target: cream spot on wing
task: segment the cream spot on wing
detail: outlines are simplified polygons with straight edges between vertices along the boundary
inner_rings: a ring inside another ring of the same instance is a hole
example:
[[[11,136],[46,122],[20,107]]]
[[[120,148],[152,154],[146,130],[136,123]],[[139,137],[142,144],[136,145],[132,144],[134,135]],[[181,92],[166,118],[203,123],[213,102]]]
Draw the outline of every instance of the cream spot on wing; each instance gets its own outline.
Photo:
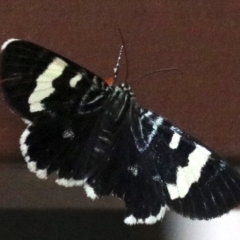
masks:
[[[167,210],[167,206],[162,206],[160,210],[160,211],[156,217],[158,221],[162,219],[164,218],[162,217],[164,217]]]
[[[151,225],[157,222],[157,218],[151,215],[149,217],[145,219],[145,224]]]
[[[62,136],[64,137],[62,138],[66,138],[73,139],[75,136],[74,132],[70,129],[68,129],[64,131]]]
[[[138,174],[138,166],[136,165],[132,166],[130,166],[128,167],[128,171],[129,171],[135,176],[139,175]]]
[[[23,156],[24,157],[26,156],[28,149],[28,145],[26,143],[27,137],[28,137],[30,133],[29,128],[32,124],[30,121],[28,124],[28,126],[24,131],[21,136],[19,141],[20,143],[20,149]]]
[[[167,184],[168,193],[169,193],[171,199],[173,200],[177,198],[179,198],[179,194],[177,185],[173,184]]]
[[[37,170],[36,173],[37,177],[41,179],[47,179],[47,170],[45,169],[39,169],[41,170]]]
[[[81,186],[85,183],[84,182],[83,180],[75,180],[71,178],[72,179],[59,178],[61,179],[57,179],[55,182],[59,185],[66,187]]]
[[[76,87],[77,83],[82,79],[82,74],[78,73],[77,74],[77,75],[71,79],[70,78],[70,82],[69,82],[71,87],[73,88]]]
[[[36,162],[32,161],[28,161],[30,160],[29,156],[28,159],[26,159],[27,157],[25,159],[27,163],[27,166],[30,172],[36,173],[37,169],[36,164]]]
[[[93,188],[89,185],[85,183],[84,186],[84,187],[87,197],[92,198],[90,199],[95,200],[97,197],[98,199],[98,197],[95,192]]]
[[[128,216],[128,217],[124,219],[124,223],[128,225],[135,225],[137,222],[136,218],[132,215]]]
[[[177,149],[179,145],[181,137],[178,133],[175,132],[173,135],[170,143],[169,146],[171,149]]]
[[[177,177],[176,184],[167,184],[167,188],[171,199],[173,200],[180,197],[180,198],[184,198],[187,194],[192,184],[198,181],[201,175],[202,168],[203,168],[208,160],[211,153],[211,152],[204,147],[200,146],[201,145],[196,144],[196,147],[193,152],[189,154],[188,159],[189,161],[187,166],[183,167],[179,167],[177,170]]]
[[[60,58],[57,57],[53,59],[53,60],[48,66],[44,72],[37,78],[36,83],[37,84],[33,92],[30,96],[28,100],[28,102],[30,105],[30,112],[35,112],[44,110],[44,107],[40,102],[52,94],[55,90],[52,85],[53,81],[60,76],[61,76],[64,70],[68,64]]]

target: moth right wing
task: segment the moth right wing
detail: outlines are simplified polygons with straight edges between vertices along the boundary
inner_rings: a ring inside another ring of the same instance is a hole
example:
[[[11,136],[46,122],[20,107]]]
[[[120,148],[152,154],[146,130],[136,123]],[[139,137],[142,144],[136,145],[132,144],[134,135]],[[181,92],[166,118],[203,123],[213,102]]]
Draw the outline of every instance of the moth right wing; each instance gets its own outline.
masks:
[[[145,157],[145,161],[149,161],[149,168],[154,168],[156,172],[152,172],[151,182],[158,181],[163,185],[164,199],[165,204],[171,209],[183,215],[192,219],[210,219],[221,215],[229,211],[240,204],[240,174],[235,170],[226,162],[208,148],[161,117],[147,110],[142,109],[139,117],[135,117],[134,125],[132,124],[133,133],[138,151]]]

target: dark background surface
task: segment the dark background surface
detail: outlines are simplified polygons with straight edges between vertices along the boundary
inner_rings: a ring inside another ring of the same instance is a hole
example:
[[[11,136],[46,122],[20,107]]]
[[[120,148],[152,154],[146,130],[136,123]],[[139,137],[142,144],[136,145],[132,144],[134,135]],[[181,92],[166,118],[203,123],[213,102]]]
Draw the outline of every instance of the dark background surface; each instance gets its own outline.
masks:
[[[121,43],[114,21],[120,26],[126,44],[130,84],[145,74],[159,69],[176,67],[183,72],[183,76],[176,71],[154,74],[134,83],[132,87],[140,103],[144,106],[167,118],[173,123],[203,142],[232,163],[237,164],[240,158],[240,54],[240,4],[238,0],[226,1],[221,0],[215,1],[175,1],[171,0],[153,1],[138,0],[128,1],[87,1],[67,0],[51,1],[44,0],[30,1],[25,0],[19,1],[1,0],[0,5],[0,44],[11,37],[29,40],[53,50],[67,57],[93,71],[103,78],[112,76],[112,70],[115,65]],[[42,181],[29,173],[20,154],[18,140],[25,126],[17,115],[10,112],[3,99],[0,103],[0,220],[0,239],[140,239],[164,239],[162,231],[164,223],[149,227],[128,227],[123,225],[123,205],[118,199],[106,198],[93,202],[85,197],[82,189],[64,189],[55,185],[53,179]],[[122,60],[119,81],[124,81],[126,66]]]

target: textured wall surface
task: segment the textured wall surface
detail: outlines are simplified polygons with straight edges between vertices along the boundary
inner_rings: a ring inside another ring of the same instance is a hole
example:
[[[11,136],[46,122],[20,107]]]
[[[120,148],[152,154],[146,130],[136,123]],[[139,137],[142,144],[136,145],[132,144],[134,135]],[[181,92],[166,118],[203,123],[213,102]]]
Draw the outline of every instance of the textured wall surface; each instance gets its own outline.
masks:
[[[140,103],[144,106],[167,118],[173,123],[201,141],[232,163],[238,163],[240,156],[240,32],[240,4],[238,0],[226,1],[189,0],[177,1],[147,1],[143,0],[123,1],[94,1],[62,0],[56,1],[38,0],[34,1],[20,0],[1,0],[0,5],[0,43],[11,37],[29,40],[53,50],[69,58],[104,78],[112,75],[112,70],[115,65],[121,43],[114,21],[120,26],[126,44],[129,74],[128,83],[134,82],[132,87]],[[102,199],[93,203],[92,200],[87,199],[81,189],[65,189],[56,186],[51,178],[47,181],[40,181],[28,171],[20,154],[18,140],[25,127],[19,116],[10,112],[1,95],[0,108],[0,210],[1,217],[0,232],[6,239],[28,239],[38,237],[42,239],[113,239],[135,239],[164,239],[161,233],[162,224],[148,228],[143,227],[128,228],[122,225],[123,203],[114,199]],[[183,77],[178,71],[162,72],[137,80],[145,74],[164,68],[177,68],[182,71]],[[118,82],[125,81],[126,65],[122,60]],[[98,229],[97,235],[92,234],[90,226]],[[87,231],[75,231],[79,227]],[[31,230],[27,229],[28,223]]]

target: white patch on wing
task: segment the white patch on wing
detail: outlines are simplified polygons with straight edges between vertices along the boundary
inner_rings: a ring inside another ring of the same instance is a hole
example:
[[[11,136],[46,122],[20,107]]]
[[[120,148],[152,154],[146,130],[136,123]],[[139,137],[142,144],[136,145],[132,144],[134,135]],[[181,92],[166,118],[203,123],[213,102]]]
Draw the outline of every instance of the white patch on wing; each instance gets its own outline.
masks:
[[[84,190],[85,190],[87,197],[91,198],[93,200],[97,199],[98,197],[94,190],[90,185],[86,183],[87,179],[81,180],[76,180],[72,178],[68,179],[62,178],[60,178],[55,181],[58,185],[66,187],[72,187],[76,186],[78,187],[83,186]]]
[[[205,165],[208,160],[211,153],[210,151],[203,147],[197,144],[196,143],[196,147],[193,152],[189,154],[188,159],[189,161],[187,166],[183,167],[179,167],[177,170],[177,177],[176,184],[167,184],[167,188],[171,199],[173,200],[177,198],[184,198],[187,194],[192,184],[198,181],[201,175],[201,171],[202,169]]]
[[[141,118],[142,120],[144,117],[148,117],[152,116],[152,112],[150,111],[146,111],[148,112],[144,112],[146,113],[142,115]],[[143,112],[142,108],[141,111],[142,112]]]
[[[70,83],[69,81],[71,87],[73,88],[76,87],[77,83],[82,79],[82,74],[78,73],[77,74],[77,75],[70,79]]]
[[[41,179],[47,179],[47,170],[45,169],[40,169],[36,171],[36,176]]]
[[[160,182],[161,182],[161,178],[160,175],[157,175],[153,176],[152,180],[153,178],[153,181]]]
[[[132,166],[130,166],[128,167],[128,171],[132,172],[133,175],[136,176],[138,175],[138,166],[136,165]]]
[[[185,197],[185,196],[188,192],[191,186],[191,185],[193,182],[188,181],[188,176],[185,175],[186,171],[184,170],[189,168],[187,167],[183,168],[179,168],[177,174],[177,182],[179,197],[181,198]]]
[[[25,143],[27,138],[30,133],[30,132],[27,127],[22,134],[20,138],[20,147],[22,155],[25,156],[27,153],[28,149],[28,145]]]
[[[157,222],[157,218],[151,215],[149,217],[145,219],[145,224],[151,225]]]
[[[36,173],[37,169],[36,162],[32,161],[28,161],[31,159],[29,157],[25,157],[26,163],[27,161],[27,166],[30,172]]]
[[[20,146],[21,152],[27,164],[27,166],[30,172],[36,173],[37,171],[37,166],[35,161],[30,161],[30,157],[28,155],[28,147],[30,147],[26,144],[26,140],[30,133],[29,128],[32,124],[32,122],[28,121],[27,120],[28,127],[25,129],[20,138]]]
[[[173,184],[167,184],[168,193],[169,193],[171,199],[173,200],[177,198],[179,198],[179,194],[177,185]]]
[[[64,137],[62,138],[68,138],[73,139],[75,136],[74,132],[70,129],[68,129],[64,131],[62,136]]]
[[[20,146],[21,152],[24,158],[26,156],[28,149],[28,145],[26,144],[26,140],[30,133],[29,128],[32,124],[33,123],[29,121],[28,124],[27,128],[24,130],[20,138],[19,143],[20,141]]]
[[[53,87],[49,88],[51,87],[39,90],[35,90],[37,89],[35,88],[33,93],[31,94],[29,99],[28,102],[30,104],[34,103],[39,102],[47,97],[56,90]],[[37,85],[40,86],[42,85]]]
[[[165,206],[161,206],[159,213],[155,216],[151,215],[151,214],[146,218],[145,219],[141,218],[137,219],[133,214],[129,216],[124,219],[124,223],[130,225],[141,224],[145,224],[150,225],[154,224],[158,221],[159,221],[163,218],[165,214],[167,209],[168,209],[166,205]]]
[[[58,179],[55,181],[58,185],[60,185],[66,187],[81,186],[85,183],[84,182],[83,180],[74,180],[73,178],[69,179],[62,178]]]
[[[93,188],[89,185],[86,183],[84,183],[84,189],[86,193],[87,197],[92,198],[90,199],[95,200],[97,197],[98,199],[98,197],[95,192]]]
[[[21,118],[24,123],[28,125],[32,124],[32,122],[27,119],[23,118]]]
[[[30,106],[30,111],[33,112],[41,111],[45,109],[45,107],[42,103],[38,102],[34,102],[36,103],[32,103]]]
[[[136,218],[132,215],[129,216],[124,219],[124,223],[128,225],[135,225],[137,222]]]
[[[30,96],[28,100],[28,102],[30,105],[30,112],[35,112],[44,110],[44,106],[41,103],[42,99],[43,100],[52,94],[55,90],[52,85],[53,81],[60,76],[61,76],[64,70],[68,64],[60,58],[57,57],[53,59],[53,60],[48,66],[46,70],[36,79],[36,84],[37,84],[33,92]]]
[[[202,167],[205,165],[211,153],[211,152],[204,147],[200,146],[201,145],[196,145],[196,149],[188,156],[189,162],[189,167],[194,176],[197,182],[200,177]]]
[[[11,38],[13,39],[9,39],[3,43],[1,47],[1,51],[3,51],[11,42],[16,41],[21,41],[18,39]]]
[[[137,219],[137,224],[144,224],[144,223],[143,219],[139,218],[141,219]]]
[[[156,217],[158,221],[163,219],[166,213],[167,209],[168,209],[166,205],[161,207],[160,211]]]
[[[175,132],[173,135],[170,143],[169,146],[171,149],[177,149],[179,145],[181,137],[178,133]]]

